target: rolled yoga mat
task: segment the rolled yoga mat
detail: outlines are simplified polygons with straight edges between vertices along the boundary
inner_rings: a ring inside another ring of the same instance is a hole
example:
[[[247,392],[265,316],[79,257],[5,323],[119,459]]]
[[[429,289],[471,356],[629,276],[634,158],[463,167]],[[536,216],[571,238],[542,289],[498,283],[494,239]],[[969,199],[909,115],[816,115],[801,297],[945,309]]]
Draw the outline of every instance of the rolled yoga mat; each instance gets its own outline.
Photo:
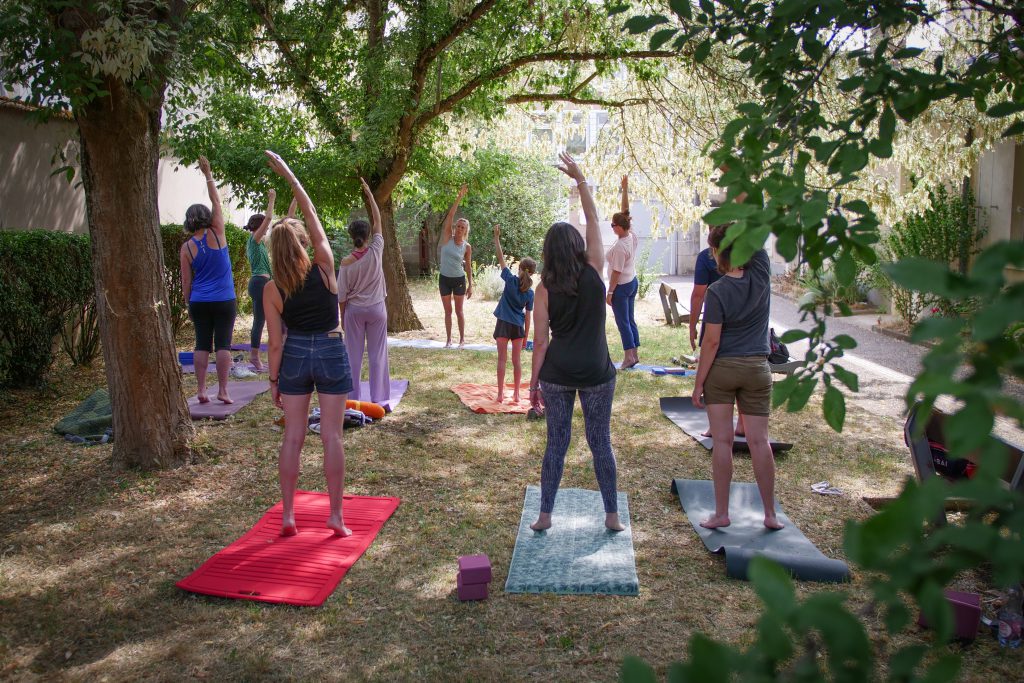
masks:
[[[661,397],[660,403],[663,413],[682,430],[705,448],[711,450],[713,446],[713,438],[702,435],[709,427],[706,410],[694,407],[690,397]],[[749,449],[745,437],[735,435],[733,445],[733,453],[748,453]],[[768,439],[774,453],[778,453],[790,450],[794,444]]]
[[[250,403],[260,394],[269,390],[269,383],[265,380],[254,380],[252,381],[228,381],[227,385],[229,394],[235,403],[229,404],[223,403],[216,398],[218,388],[216,381],[208,386],[208,394],[210,401],[204,404],[199,403],[198,398],[194,395],[187,400],[191,416],[193,420],[209,418],[209,419],[222,420],[237,412]]]
[[[221,597],[318,607],[330,595],[348,570],[369,547],[384,524],[397,508],[401,500],[391,497],[343,496],[344,521],[353,534],[343,539],[324,526],[329,513],[328,494],[297,491],[295,499],[295,512],[298,534],[288,537],[280,537],[282,505],[279,501],[242,537],[210,558],[195,571],[176,585],[186,591]]]
[[[825,582],[842,582],[850,579],[849,569],[845,562],[828,558],[818,550],[786,515],[776,501],[775,508],[778,519],[786,526],[780,530],[770,530],[763,526],[764,508],[756,484],[736,482],[731,483],[729,507],[730,526],[712,530],[700,526],[700,521],[713,515],[715,510],[713,482],[704,480],[673,479],[671,486],[672,493],[678,495],[681,505],[691,524],[709,551],[725,554],[727,576],[746,581],[749,564],[753,557],[763,556],[776,561],[798,580]]]
[[[436,340],[422,339],[402,339],[389,337],[387,341],[389,347],[402,347],[445,350],[459,350],[457,343],[453,343],[452,347],[446,347],[444,343]],[[498,348],[494,345],[482,344],[466,344],[462,350],[496,352]]]
[[[531,406],[529,398],[529,382],[523,382],[520,386],[520,401],[513,403],[512,399],[514,384],[506,384],[504,392],[505,400],[499,404],[495,399],[497,392],[497,384],[485,384],[463,383],[452,386],[451,390],[459,397],[461,401],[475,413],[484,414],[526,414]]]
[[[537,519],[540,509],[540,487],[528,485],[519,528],[505,589],[509,593],[599,594],[635,596],[639,594],[627,494],[618,492],[618,508],[620,519],[625,528],[623,532],[612,532],[604,526],[605,513],[600,492],[569,488],[559,489],[552,514],[552,528],[537,533],[529,527]]]

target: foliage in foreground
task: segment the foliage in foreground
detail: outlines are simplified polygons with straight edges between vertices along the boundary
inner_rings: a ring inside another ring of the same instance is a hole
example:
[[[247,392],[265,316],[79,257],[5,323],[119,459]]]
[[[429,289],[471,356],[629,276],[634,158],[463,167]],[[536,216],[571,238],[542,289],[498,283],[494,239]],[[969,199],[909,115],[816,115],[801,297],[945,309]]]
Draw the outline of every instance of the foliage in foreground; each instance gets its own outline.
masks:
[[[1024,65],[1019,56],[1024,45],[1024,20],[1014,2],[967,2],[959,9],[912,0],[898,2],[789,0],[776,4],[672,0],[673,22],[664,16],[634,17],[626,26],[637,33],[661,27],[651,35],[651,46],[690,47],[693,62],[704,63],[714,45],[727,46],[757,86],[764,99],[743,104],[712,149],[712,159],[727,168],[720,181],[731,200],[746,192],[747,200],[728,204],[707,214],[708,224],[736,221],[728,236],[737,261],[743,262],[774,232],[779,252],[791,260],[799,254],[814,271],[832,261],[839,284],[853,284],[856,257],[874,264],[879,222],[866,201],[843,201],[842,192],[874,158],[891,158],[897,117],[909,123],[943,100],[971,100],[990,117],[1013,117],[1004,136],[1024,133]],[[883,667],[890,681],[952,681],[959,672],[959,658],[943,649],[952,631],[951,611],[941,591],[961,570],[986,564],[998,586],[1019,582],[1024,574],[1024,497],[1001,486],[1007,451],[990,433],[997,413],[1024,425],[1024,405],[1005,391],[1004,376],[1024,377],[1024,353],[1013,337],[1024,302],[1024,283],[1007,284],[1005,266],[1024,267],[1024,243],[997,242],[981,253],[969,273],[951,272],[947,264],[920,258],[904,260],[886,269],[898,286],[959,305],[982,302],[964,317],[936,317],[920,322],[912,333],[916,341],[936,340],[905,398],[926,417],[940,394],[954,396],[962,403],[944,425],[950,455],[980,460],[976,478],[950,487],[937,477],[921,485],[909,483],[894,504],[863,524],[849,524],[844,538],[848,558],[878,575],[870,584],[890,634],[905,629],[911,615],[903,600],[909,596],[934,625],[933,647],[911,646],[876,653],[860,621],[843,606],[843,595],[823,592],[797,604],[788,577],[762,562],[751,577],[765,605],[753,646],[740,652],[698,633],[691,639],[687,661],[672,668],[670,678],[677,681],[776,680],[874,681]],[[804,408],[819,380],[825,383],[823,410],[826,421],[839,432],[845,421],[845,400],[837,384],[858,390],[857,376],[834,362],[857,343],[843,334],[826,341],[825,319],[812,307],[804,308],[812,330],[792,330],[782,337],[785,342],[809,338],[805,371],[777,384],[773,402],[792,411]],[[907,47],[904,40],[911,28],[937,29],[954,21],[978,26],[967,59]],[[827,112],[813,96],[828,67],[840,74],[839,89],[852,95],[850,108]],[[952,493],[974,503],[963,524],[934,529],[922,539],[922,530],[941,513],[943,500]],[[653,672],[638,660],[628,660],[622,674],[629,680],[653,679]],[[812,162],[826,167],[831,185],[811,188],[807,178]]]

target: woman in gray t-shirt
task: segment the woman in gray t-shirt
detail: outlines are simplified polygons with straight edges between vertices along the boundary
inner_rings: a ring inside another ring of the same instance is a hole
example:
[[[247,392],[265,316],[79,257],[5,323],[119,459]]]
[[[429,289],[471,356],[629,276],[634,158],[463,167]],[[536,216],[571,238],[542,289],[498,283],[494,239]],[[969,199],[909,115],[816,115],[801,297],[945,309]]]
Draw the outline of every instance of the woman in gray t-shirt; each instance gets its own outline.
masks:
[[[774,458],[768,439],[768,424],[771,405],[772,380],[767,358],[769,353],[768,326],[770,307],[770,264],[767,253],[763,249],[756,252],[745,266],[733,267],[730,260],[732,248],[721,246],[729,225],[713,227],[708,240],[722,277],[708,287],[704,307],[704,321],[697,374],[692,400],[697,408],[706,408],[713,438],[713,457],[712,466],[716,506],[715,515],[699,523],[708,529],[729,526],[729,492],[732,475],[733,407],[734,402],[744,417],[744,424],[755,475],[765,511],[764,524],[768,529],[779,529],[783,526],[776,517],[774,502]]]
[[[469,221],[465,218],[453,221],[459,205],[468,191],[466,185],[462,185],[455,201],[444,219],[438,253],[440,269],[439,290],[444,310],[446,335],[446,349],[452,345],[452,314],[453,306],[457,318],[459,334],[459,349],[464,347],[465,321],[463,310],[464,299],[472,297],[472,248],[468,241]]]

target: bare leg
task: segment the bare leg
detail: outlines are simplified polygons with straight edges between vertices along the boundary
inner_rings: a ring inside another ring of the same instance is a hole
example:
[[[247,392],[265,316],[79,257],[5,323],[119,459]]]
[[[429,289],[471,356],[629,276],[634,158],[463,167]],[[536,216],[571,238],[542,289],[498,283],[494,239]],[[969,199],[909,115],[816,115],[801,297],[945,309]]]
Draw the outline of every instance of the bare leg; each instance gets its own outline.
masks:
[[[768,426],[769,418],[765,416],[754,416],[746,415],[747,437],[756,481],[761,495],[765,513],[764,524],[767,528],[775,530],[783,528],[783,524],[778,521],[775,509],[774,489],[775,471],[775,464],[773,454],[768,439]]]
[[[508,348],[508,338],[496,338],[498,360],[497,358],[497,396],[496,401],[502,404],[504,397],[505,381],[505,377]]]
[[[321,438],[324,449],[324,468],[330,502],[330,514],[326,525],[333,530],[336,536],[345,537],[353,534],[344,524],[343,514],[344,464],[343,429],[342,423],[347,395],[336,395],[318,394],[321,412]]]
[[[516,339],[512,341],[512,358],[514,382],[513,402],[518,403],[520,400],[520,387],[522,375],[521,350],[525,339]]]
[[[216,364],[219,388],[218,391],[218,399],[226,404],[232,404],[233,402],[229,395],[227,385],[230,367],[232,365],[231,352],[228,348],[216,351]]]
[[[444,315],[446,335],[446,348],[451,347],[452,319],[452,296],[446,296],[442,295],[441,299],[444,311]]]
[[[194,351],[194,364],[198,387],[197,396],[199,403],[209,403],[206,384],[207,373],[209,362],[209,351]]]
[[[310,395],[281,395],[285,413],[285,429],[279,456],[279,479],[282,496],[283,508],[281,536],[289,536],[297,534],[294,512],[294,498],[300,470],[300,456],[307,429],[307,420],[309,412]]]
[[[712,456],[712,471],[715,496],[715,515],[700,522],[701,526],[711,529],[728,526],[731,522],[728,515],[730,486],[733,472],[732,454],[733,438],[733,404],[707,404],[707,411],[714,441]]]
[[[263,367],[260,357],[260,352],[258,347],[250,349],[250,361],[253,366],[257,371],[261,371]]]
[[[745,436],[746,434],[744,419],[744,415],[737,409],[737,413],[738,415],[735,433],[736,436]]]
[[[465,296],[453,295],[454,301],[454,306],[457,319],[459,334],[459,348],[463,348],[464,343],[465,317],[464,316],[463,308]]]

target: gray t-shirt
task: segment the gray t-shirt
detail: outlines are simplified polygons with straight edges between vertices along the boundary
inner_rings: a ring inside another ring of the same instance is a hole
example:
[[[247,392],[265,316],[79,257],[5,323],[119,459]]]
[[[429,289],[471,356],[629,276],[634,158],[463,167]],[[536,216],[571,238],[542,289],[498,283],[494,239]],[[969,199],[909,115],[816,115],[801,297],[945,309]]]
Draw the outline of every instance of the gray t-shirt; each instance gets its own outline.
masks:
[[[766,251],[762,249],[755,253],[747,263],[741,277],[723,276],[709,286],[704,305],[704,320],[706,324],[722,324],[721,340],[716,357],[766,356],[770,353],[769,336],[770,290],[770,263]]]

